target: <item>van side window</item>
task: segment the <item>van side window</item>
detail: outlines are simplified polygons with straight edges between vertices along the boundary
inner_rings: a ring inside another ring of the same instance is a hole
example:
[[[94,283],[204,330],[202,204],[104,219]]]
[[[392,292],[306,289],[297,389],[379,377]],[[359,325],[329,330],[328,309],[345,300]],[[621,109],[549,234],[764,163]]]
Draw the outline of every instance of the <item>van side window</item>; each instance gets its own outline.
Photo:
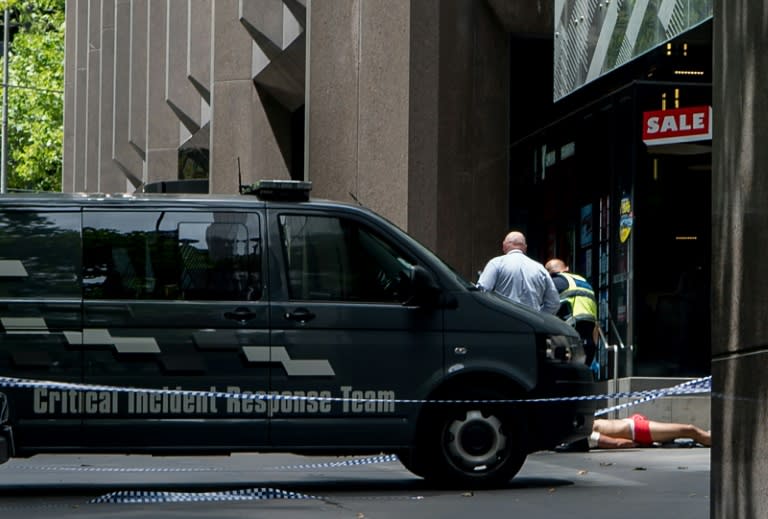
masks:
[[[300,215],[280,215],[280,223],[284,256],[286,263],[290,298],[297,300],[322,300],[401,303],[407,300],[407,281],[414,262],[399,251],[387,241],[354,220],[332,217]]]
[[[84,296],[88,299],[222,300],[258,301],[262,296],[261,249],[259,219],[257,214],[205,212],[126,211],[122,212],[89,212],[84,217]]]
[[[13,211],[9,210],[0,213],[0,297],[71,298],[80,298],[80,212],[59,212]]]

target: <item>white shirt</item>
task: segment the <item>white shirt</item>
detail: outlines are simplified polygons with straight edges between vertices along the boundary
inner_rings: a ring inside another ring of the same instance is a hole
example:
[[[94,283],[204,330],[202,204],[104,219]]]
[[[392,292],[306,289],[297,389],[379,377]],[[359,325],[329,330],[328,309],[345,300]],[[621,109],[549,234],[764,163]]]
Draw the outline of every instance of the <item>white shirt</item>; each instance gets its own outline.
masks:
[[[478,287],[486,291],[494,291],[501,295],[539,311],[555,314],[560,306],[560,299],[551,277],[542,264],[529,258],[521,250],[515,249],[504,255],[496,257],[490,260],[480,275]]]

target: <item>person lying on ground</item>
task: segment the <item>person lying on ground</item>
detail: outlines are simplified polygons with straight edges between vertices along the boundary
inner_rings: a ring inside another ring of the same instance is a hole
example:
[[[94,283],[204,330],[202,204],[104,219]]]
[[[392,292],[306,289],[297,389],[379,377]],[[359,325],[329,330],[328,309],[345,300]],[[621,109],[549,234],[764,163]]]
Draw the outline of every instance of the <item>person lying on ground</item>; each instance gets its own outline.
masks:
[[[690,439],[707,447],[711,446],[711,432],[703,430],[691,424],[671,423],[649,420],[644,416],[637,413],[628,418],[618,419],[594,419],[593,431],[589,438],[589,448],[616,449],[649,446],[655,443],[664,443],[673,441],[677,439]]]

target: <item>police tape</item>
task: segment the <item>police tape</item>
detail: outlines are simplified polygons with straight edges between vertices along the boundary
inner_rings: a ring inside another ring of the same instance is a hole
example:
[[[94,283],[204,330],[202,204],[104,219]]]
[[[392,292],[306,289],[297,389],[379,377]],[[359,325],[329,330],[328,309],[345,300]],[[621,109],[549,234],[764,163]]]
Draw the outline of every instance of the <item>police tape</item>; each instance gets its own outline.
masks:
[[[306,464],[283,465],[274,467],[269,467],[265,470],[278,470],[282,471],[293,470],[308,470],[322,468],[341,468],[374,464],[392,463],[399,462],[397,455],[391,454],[382,454],[382,455],[360,458],[345,459],[341,461],[325,462]]]
[[[115,504],[196,503],[253,501],[275,499],[300,500],[329,500],[326,497],[266,487],[259,488],[211,492],[179,492],[157,491],[118,491],[87,501],[89,505],[108,504]],[[385,500],[402,499],[412,501],[424,500],[424,495],[394,497],[388,496],[380,498],[358,497],[357,500],[364,500],[381,499]]]
[[[248,489],[213,492],[178,492],[156,491],[118,491],[90,500],[87,504],[140,504],[173,503],[220,502],[246,501],[276,499],[286,499],[290,500],[305,499],[324,499],[317,496],[271,488]]]
[[[606,408],[595,411],[595,416],[602,416],[609,413],[639,405],[665,396],[669,396],[669,391],[675,391],[675,394],[692,394],[711,393],[711,376],[708,376],[684,382],[665,390],[656,390],[657,394],[648,395],[636,400],[619,404]],[[678,391],[686,391],[690,389],[692,393],[678,393]]]
[[[6,395],[0,392],[0,424],[7,422],[9,414],[9,408]]]
[[[14,471],[24,470],[33,471],[61,472],[110,473],[123,474],[146,473],[197,473],[220,472],[225,469],[214,467],[115,467],[72,465],[16,465],[12,467]],[[395,463],[399,462],[398,456],[390,453],[366,457],[356,457],[337,461],[271,466],[263,467],[261,471],[302,471],[320,469],[333,469],[376,464]]]
[[[248,400],[310,400],[368,402],[385,402],[409,404],[469,404],[500,403],[517,404],[621,399],[630,398],[635,400],[596,411],[594,416],[600,416],[609,412],[633,406],[656,399],[671,396],[711,393],[711,376],[685,382],[668,388],[639,391],[630,391],[578,396],[524,399],[475,399],[471,400],[419,399],[374,399],[251,393],[144,388],[59,382],[55,381],[0,377],[0,387],[39,388],[80,391],[105,391],[121,393],[139,393],[169,395],[186,395],[196,397],[230,398]],[[87,504],[143,504],[237,502],[278,499],[298,500],[326,499],[322,497],[272,488],[255,488],[251,489],[211,492],[124,491],[115,492],[89,500]],[[383,454],[378,456],[308,464],[276,466],[271,470],[304,470],[347,467],[398,462],[398,457],[393,454]],[[174,472],[170,469],[156,468],[97,468],[79,467],[70,470],[126,472]],[[201,471],[208,469],[195,469]]]
[[[327,497],[267,487],[258,488],[220,491],[200,492],[141,491],[116,491],[87,501],[88,505],[111,504],[199,503],[251,501],[276,499],[299,500],[328,500]],[[383,499],[387,500],[400,499],[416,501],[423,500],[425,496],[418,495],[414,496],[388,496],[380,498],[362,497],[356,498],[361,500]],[[394,462],[398,459],[393,456]]]
[[[280,499],[294,500],[301,499],[327,499],[323,497],[273,488],[265,488],[261,488],[207,492],[134,491],[117,491],[89,500],[86,504],[148,504],[229,502]],[[345,460],[305,464],[284,465],[269,467],[262,470],[299,470],[303,471],[315,469],[340,468],[375,464],[394,463],[399,462],[399,458],[393,454],[367,457],[346,459]],[[157,468],[75,467],[55,467],[56,470],[63,470],[99,472],[176,472],[177,469]],[[221,469],[196,468],[190,470],[195,472],[216,471]],[[419,500],[422,496],[408,497],[408,499]],[[36,469],[49,469],[52,467],[36,467]],[[17,465],[13,470],[19,470]],[[189,468],[181,470],[188,472]]]
[[[662,389],[568,396],[520,399],[418,399],[338,397],[317,395],[303,395],[257,392],[235,392],[192,390],[161,388],[145,388],[77,383],[8,377],[0,377],[0,388],[40,388],[73,391],[86,391],[159,395],[246,400],[289,401],[347,402],[358,403],[423,404],[515,404],[548,403],[621,399],[631,398],[638,399],[638,403],[668,396],[676,396],[707,393],[711,393],[711,376],[707,376],[670,387]],[[620,404],[626,407],[630,404]]]

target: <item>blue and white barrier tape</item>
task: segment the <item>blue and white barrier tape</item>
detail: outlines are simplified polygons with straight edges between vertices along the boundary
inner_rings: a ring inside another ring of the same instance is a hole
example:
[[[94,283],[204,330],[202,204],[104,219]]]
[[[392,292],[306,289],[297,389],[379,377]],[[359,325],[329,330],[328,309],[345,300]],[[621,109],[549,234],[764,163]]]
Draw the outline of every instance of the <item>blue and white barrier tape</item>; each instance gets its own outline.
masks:
[[[87,504],[143,504],[166,503],[215,502],[226,502],[277,499],[324,499],[323,497],[271,488],[258,488],[241,490],[210,492],[179,492],[157,491],[118,491],[90,500]],[[354,458],[340,461],[272,467],[272,470],[285,470],[292,469],[303,470],[321,468],[338,468],[374,464],[399,462],[397,455],[381,455],[364,458]]]
[[[94,472],[117,473],[192,473],[218,472],[225,470],[217,467],[180,467],[176,468],[160,467],[110,467],[59,465],[12,465],[12,471],[29,470],[38,471],[43,470],[51,472]],[[322,462],[303,464],[284,465],[265,467],[260,470],[269,471],[278,471],[326,469],[332,469],[375,464],[394,463],[399,462],[398,456],[392,454],[363,457],[357,457],[336,461]]]
[[[256,400],[304,400],[401,403],[405,404],[518,403],[538,403],[632,398],[637,400],[597,411],[594,416],[600,416],[609,412],[633,406],[656,399],[668,396],[711,393],[711,375],[662,389],[564,397],[520,399],[468,400],[379,399],[286,395],[255,393],[232,393],[228,392],[138,388],[61,382],[4,377],[0,377],[0,387],[43,388],[82,391],[109,391],[121,393],[136,392],[150,394],[179,395]],[[277,499],[323,499],[322,497],[270,488],[258,488],[241,490],[209,492],[118,491],[90,500],[87,504],[139,504],[172,503],[225,502]],[[381,455],[364,458],[356,458],[330,462],[273,467],[272,470],[334,468],[394,462],[398,461],[397,455]],[[154,469],[96,468],[84,467],[69,470],[95,470],[121,472],[170,472],[170,469]],[[191,469],[203,471],[207,469]]]
[[[109,467],[58,465],[12,465],[14,471],[22,470],[56,472],[95,472],[118,473],[193,473],[214,472],[223,471],[219,468],[193,467],[176,467],[172,468],[166,467]]]
[[[257,488],[240,490],[213,492],[172,492],[150,491],[118,491],[90,500],[87,504],[136,504],[169,503],[218,502],[246,501],[276,499],[323,499],[319,497],[295,492],[271,488]]]
[[[681,394],[698,394],[711,392],[711,375],[679,384],[670,388],[656,390],[656,394],[647,396],[637,400],[616,405],[603,409],[597,410],[594,416],[602,416],[608,413],[631,407],[657,399],[662,397],[669,396],[669,391],[686,391],[691,390],[691,393],[678,393]]]
[[[247,400],[290,400],[335,402],[417,404],[463,404],[494,403],[516,404],[523,403],[544,403],[601,400],[625,398],[652,399],[664,396],[673,396],[711,392],[711,375],[669,388],[653,390],[631,391],[603,394],[523,399],[488,399],[454,400],[355,398],[255,393],[239,393],[216,391],[169,389],[135,388],[109,385],[99,385],[4,377],[0,377],[0,387],[41,388],[78,391],[101,391],[121,393],[133,393],[171,395],[184,395],[192,397],[208,397]]]
[[[353,458],[340,461],[327,462],[307,464],[290,465],[286,465],[267,468],[266,470],[302,470],[324,468],[339,468],[375,464],[392,463],[399,462],[398,456],[392,454],[388,454],[362,458]]]

